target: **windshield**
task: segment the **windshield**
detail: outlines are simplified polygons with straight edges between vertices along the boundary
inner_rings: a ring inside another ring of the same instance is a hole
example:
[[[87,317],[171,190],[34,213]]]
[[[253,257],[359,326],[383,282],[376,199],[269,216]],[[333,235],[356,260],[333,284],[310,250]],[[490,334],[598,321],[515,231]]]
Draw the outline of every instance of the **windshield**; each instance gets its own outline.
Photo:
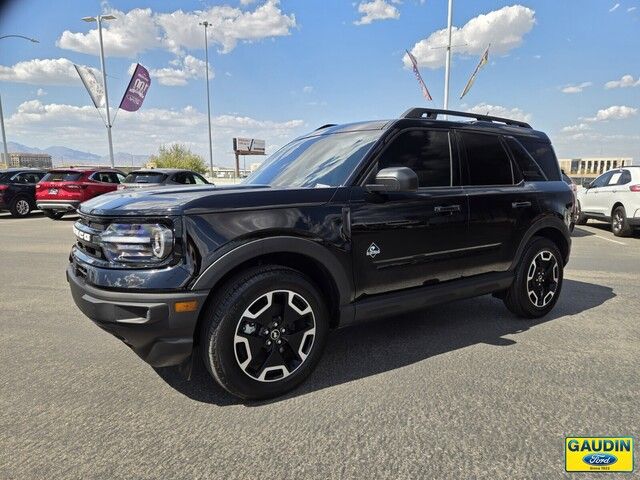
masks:
[[[381,135],[382,130],[371,130],[345,133],[338,133],[305,138],[293,141],[268,158],[259,169],[246,179],[244,183],[258,185],[268,185],[274,187],[291,187],[318,188],[335,187],[344,185],[349,176],[367,152]]]
[[[158,183],[162,183],[166,176],[165,174],[161,173],[137,172],[132,172],[124,179],[123,183],[148,183],[153,184]]]
[[[59,182],[76,181],[80,179],[82,175],[82,172],[54,171],[47,174],[42,180],[46,182]]]

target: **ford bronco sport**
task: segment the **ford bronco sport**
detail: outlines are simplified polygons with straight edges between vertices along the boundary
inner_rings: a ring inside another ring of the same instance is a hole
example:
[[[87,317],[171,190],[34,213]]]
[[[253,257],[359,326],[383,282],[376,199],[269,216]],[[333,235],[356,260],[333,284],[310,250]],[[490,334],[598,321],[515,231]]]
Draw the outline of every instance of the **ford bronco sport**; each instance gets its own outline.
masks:
[[[100,327],[118,337],[152,366],[188,365],[199,354],[213,378],[228,391],[247,400],[277,396],[299,385],[318,364],[330,329],[356,322],[414,311],[430,305],[486,294],[497,296],[515,316],[532,319],[546,315],[557,303],[570,250],[569,229],[574,196],[563,179],[548,137],[522,122],[489,116],[414,107],[395,120],[324,126],[284,146],[241,184],[227,187],[197,186],[106,194],[81,204],[74,228],[77,240],[71,252],[67,276],[76,305]]]

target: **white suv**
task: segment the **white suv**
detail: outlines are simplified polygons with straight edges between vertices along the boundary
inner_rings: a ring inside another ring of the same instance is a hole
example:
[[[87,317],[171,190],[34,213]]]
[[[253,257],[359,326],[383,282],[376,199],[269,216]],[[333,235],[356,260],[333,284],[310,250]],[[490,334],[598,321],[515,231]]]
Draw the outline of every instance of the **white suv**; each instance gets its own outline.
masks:
[[[634,228],[640,228],[640,166],[628,166],[608,171],[598,177],[586,188],[578,192],[578,215],[577,224],[585,224],[590,219],[610,222],[613,233],[617,236],[626,236],[632,233]]]

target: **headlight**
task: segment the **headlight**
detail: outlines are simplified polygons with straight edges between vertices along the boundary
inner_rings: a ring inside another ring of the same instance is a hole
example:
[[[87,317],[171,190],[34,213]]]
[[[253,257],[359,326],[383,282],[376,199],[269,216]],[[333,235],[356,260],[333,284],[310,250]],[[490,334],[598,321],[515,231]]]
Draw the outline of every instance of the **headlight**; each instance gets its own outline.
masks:
[[[173,249],[174,237],[171,229],[161,224],[139,224],[111,223],[100,235],[100,243],[107,259],[111,262],[134,263],[158,263],[167,258]]]

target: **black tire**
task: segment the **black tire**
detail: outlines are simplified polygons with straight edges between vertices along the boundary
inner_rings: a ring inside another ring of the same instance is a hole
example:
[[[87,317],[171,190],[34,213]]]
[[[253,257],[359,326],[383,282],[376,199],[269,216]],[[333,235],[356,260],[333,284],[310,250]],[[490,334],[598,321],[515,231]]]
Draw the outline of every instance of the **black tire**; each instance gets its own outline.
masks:
[[[577,201],[577,212],[575,216],[576,217],[575,222],[576,225],[584,225],[586,224],[588,220],[582,213],[581,206],[579,201]]]
[[[27,217],[31,213],[32,209],[32,205],[28,198],[22,197],[16,197],[12,202],[10,208],[10,212],[12,216],[20,218]]]
[[[517,316],[530,319],[542,317],[551,311],[557,302],[561,291],[563,275],[563,262],[561,254],[555,243],[544,237],[533,237],[529,243],[516,270],[516,276],[511,286],[507,290],[503,301],[508,309]],[[547,295],[553,290],[553,294],[547,302]],[[549,255],[554,258],[548,260],[543,260]],[[535,258],[536,264],[532,267]]]
[[[45,216],[49,218],[54,220],[58,220],[62,218],[64,216],[65,212],[61,211],[56,211],[48,209],[43,209],[42,211]]]
[[[614,235],[620,237],[624,237],[628,236],[632,233],[633,229],[629,224],[626,216],[626,212],[623,206],[618,206],[613,210],[611,218],[611,228]]]
[[[200,335],[200,348],[203,360],[212,377],[224,388],[232,394],[244,399],[264,399],[281,395],[299,385],[312,372],[320,358],[325,345],[329,327],[329,316],[320,291],[304,274],[292,269],[275,265],[252,268],[241,272],[226,283],[209,303],[203,314]],[[307,313],[301,316],[291,306],[292,302],[295,308]],[[315,330],[312,334],[309,326],[312,322]],[[252,318],[246,314],[259,316]],[[280,333],[282,327],[286,333]]]

